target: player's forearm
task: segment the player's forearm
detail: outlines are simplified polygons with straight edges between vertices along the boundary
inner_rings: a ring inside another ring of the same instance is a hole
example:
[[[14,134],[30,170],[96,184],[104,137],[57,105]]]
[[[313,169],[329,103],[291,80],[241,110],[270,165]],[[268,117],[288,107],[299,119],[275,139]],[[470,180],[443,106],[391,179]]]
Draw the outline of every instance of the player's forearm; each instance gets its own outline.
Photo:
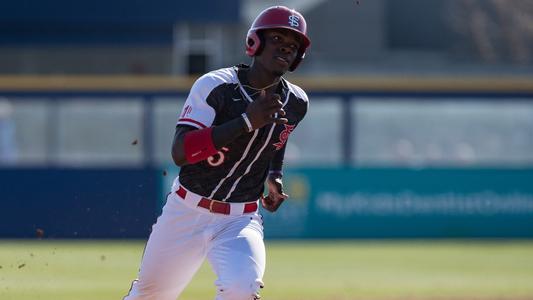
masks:
[[[216,149],[220,149],[234,140],[241,135],[247,132],[245,121],[241,116],[218,126],[213,127],[212,136],[213,142],[216,148]]]
[[[175,164],[179,166],[183,166],[188,164],[195,163],[204,159],[195,161],[195,157],[201,158],[204,153],[198,153],[198,150],[206,148],[211,149],[204,155],[211,155],[209,151],[215,151],[220,149],[247,131],[246,122],[241,118],[237,118],[222,124],[211,128],[201,129],[196,129],[186,126],[177,126],[172,148],[172,157]],[[198,132],[208,130],[209,132],[198,138]],[[191,138],[190,134],[188,138],[186,136],[191,133],[196,136]]]
[[[282,149],[278,150],[274,155],[270,163],[270,167],[269,176],[280,177],[282,177],[282,172],[284,157],[286,147],[286,143]]]

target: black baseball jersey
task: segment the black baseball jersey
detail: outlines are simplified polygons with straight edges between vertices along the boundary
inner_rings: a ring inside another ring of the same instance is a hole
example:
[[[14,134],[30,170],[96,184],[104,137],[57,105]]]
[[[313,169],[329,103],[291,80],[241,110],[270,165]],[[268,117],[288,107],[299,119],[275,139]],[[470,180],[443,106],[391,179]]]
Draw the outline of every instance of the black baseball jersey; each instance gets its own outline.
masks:
[[[249,133],[243,134],[222,148],[218,153],[199,163],[186,165],[180,168],[179,181],[185,188],[206,198],[230,202],[248,202],[257,200],[263,193],[265,180],[268,175],[270,163],[276,152],[284,148],[290,134],[304,117],[308,108],[308,98],[305,92],[299,87],[282,78],[277,91],[281,98],[288,122],[287,124],[270,124]],[[193,85],[180,115],[177,125],[193,126],[199,129],[216,126],[240,117],[246,111],[247,105],[260,94],[246,87],[245,64],[233,67],[221,69],[207,73],[198,79]]]

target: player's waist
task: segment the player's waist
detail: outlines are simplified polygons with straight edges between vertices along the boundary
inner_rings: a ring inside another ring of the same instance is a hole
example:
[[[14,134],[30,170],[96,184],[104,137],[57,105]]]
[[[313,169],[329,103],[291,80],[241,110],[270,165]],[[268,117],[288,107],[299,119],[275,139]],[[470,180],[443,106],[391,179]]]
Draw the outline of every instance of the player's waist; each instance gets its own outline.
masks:
[[[212,213],[215,213],[227,215],[240,215],[244,214],[253,213],[257,211],[258,207],[258,199],[250,199],[250,201],[244,202],[225,202],[207,198],[190,191],[183,186],[179,185],[174,193],[187,205],[191,207],[198,208],[202,208],[207,210]]]
[[[244,176],[225,178],[214,180],[209,175],[204,173],[204,178],[195,173],[194,176],[188,176],[191,174],[181,174],[174,180],[172,187],[173,192],[178,190],[179,186],[210,199],[219,200],[232,203],[249,202],[253,202],[260,198],[264,187],[263,183],[266,179],[266,172],[264,177],[261,178],[255,175],[251,176]],[[231,188],[236,185],[239,185],[235,188]]]

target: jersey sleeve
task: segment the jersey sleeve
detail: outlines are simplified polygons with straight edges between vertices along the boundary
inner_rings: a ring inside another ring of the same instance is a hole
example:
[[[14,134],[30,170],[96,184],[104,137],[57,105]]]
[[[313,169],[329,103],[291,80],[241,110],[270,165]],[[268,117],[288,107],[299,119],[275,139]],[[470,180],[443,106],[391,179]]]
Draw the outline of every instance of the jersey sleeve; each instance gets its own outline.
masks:
[[[219,85],[219,82],[207,74],[199,78],[193,85],[177,121],[177,125],[189,125],[201,129],[206,128],[211,126],[216,115],[216,112],[214,108],[208,104],[208,98],[213,90]]]
[[[269,175],[274,174],[278,175],[282,175],[283,164],[285,152],[287,144],[285,144],[280,150],[276,151],[270,163]]]
[[[298,121],[297,123],[301,122],[305,116],[308,110],[309,106],[309,99],[307,94],[303,89],[296,85],[289,83],[289,87],[292,93],[296,96],[298,105],[296,105],[295,111],[298,116]]]

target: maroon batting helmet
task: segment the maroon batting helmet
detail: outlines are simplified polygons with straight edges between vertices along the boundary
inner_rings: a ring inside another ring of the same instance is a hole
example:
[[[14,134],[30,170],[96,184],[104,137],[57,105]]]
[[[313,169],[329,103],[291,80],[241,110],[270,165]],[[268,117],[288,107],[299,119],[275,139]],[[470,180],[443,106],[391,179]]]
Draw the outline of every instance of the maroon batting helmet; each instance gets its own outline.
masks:
[[[298,51],[297,56],[292,64],[289,68],[289,71],[294,71],[304,57],[306,49],[310,46],[310,40],[307,34],[307,25],[305,19],[300,13],[293,9],[290,9],[284,6],[274,6],[264,10],[257,16],[248,32],[246,40],[246,54],[250,56],[259,55],[261,44],[261,39],[257,33],[261,30],[268,29],[283,28],[291,30],[299,34],[302,40],[302,44]]]

